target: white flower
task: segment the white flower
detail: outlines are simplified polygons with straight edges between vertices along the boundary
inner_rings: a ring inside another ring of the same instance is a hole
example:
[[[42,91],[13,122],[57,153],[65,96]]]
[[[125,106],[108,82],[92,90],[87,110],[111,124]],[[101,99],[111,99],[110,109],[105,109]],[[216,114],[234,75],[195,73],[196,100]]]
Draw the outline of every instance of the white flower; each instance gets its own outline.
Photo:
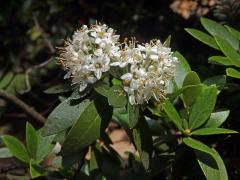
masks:
[[[72,82],[75,84],[79,84],[80,88],[79,88],[81,92],[86,88],[88,84],[93,84],[102,77],[102,73],[107,72],[110,68],[110,62],[120,57],[119,39],[119,35],[115,35],[114,29],[109,28],[105,25],[96,24],[89,28],[85,25],[79,30],[78,30],[73,34],[72,39],[66,42],[66,47],[62,48],[62,52],[60,58],[63,65],[64,69],[68,71],[64,78],[72,78]]]
[[[140,48],[136,48],[135,46],[135,42],[133,40],[129,45],[125,43],[125,47],[120,51],[120,55],[115,57],[119,57],[117,58],[115,58],[114,62],[113,62],[109,65],[114,66],[120,66],[118,67],[123,68],[129,64],[139,63],[143,59]]]
[[[109,57],[105,56],[106,57],[100,57],[94,58],[91,60],[91,64],[90,64],[88,69],[91,71],[93,71],[93,72],[97,78],[98,79],[100,79],[102,75],[103,72],[107,72],[110,68],[109,64],[110,60]]]
[[[175,67],[176,61],[177,63],[177,58],[173,56],[170,48],[164,47],[162,43],[158,40],[156,41],[152,41],[144,45],[136,45],[133,42],[134,45],[129,46],[125,46],[124,52],[126,53],[122,58],[121,62],[115,62],[111,64],[117,65],[121,67],[122,62],[126,63],[126,64],[130,64],[130,72],[127,73],[121,76],[121,78],[123,81],[124,89],[129,97],[129,102],[132,104],[142,104],[152,98],[158,101],[165,97],[167,87],[168,83],[174,75]]]
[[[158,101],[165,97],[167,86],[174,74],[177,58],[173,56],[170,48],[165,46],[158,40],[152,41],[143,45],[137,44],[133,38],[129,43],[125,43],[120,49],[119,35],[115,35],[114,29],[109,28],[105,25],[96,24],[89,28],[85,25],[79,30],[74,33],[71,40],[67,41],[66,46],[62,50],[60,58],[62,64],[65,70],[68,71],[64,78],[71,78],[73,84],[79,84],[79,91],[84,91],[87,86],[94,83],[102,78],[103,73],[109,71],[111,66],[122,68],[129,71],[121,76],[124,91],[128,94],[130,104],[142,104],[149,101],[152,98]]]

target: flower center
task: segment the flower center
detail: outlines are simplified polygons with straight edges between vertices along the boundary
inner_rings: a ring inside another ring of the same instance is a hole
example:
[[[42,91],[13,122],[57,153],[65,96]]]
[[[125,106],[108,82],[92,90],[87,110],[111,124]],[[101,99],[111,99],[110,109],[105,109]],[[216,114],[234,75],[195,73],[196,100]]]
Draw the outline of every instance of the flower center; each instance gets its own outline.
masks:
[[[131,81],[129,80],[123,80],[123,85],[125,86],[129,86]]]
[[[95,69],[96,67],[97,69],[102,67],[103,66],[99,63],[96,63],[95,65]]]
[[[99,37],[103,38],[105,33],[103,32],[98,32]]]

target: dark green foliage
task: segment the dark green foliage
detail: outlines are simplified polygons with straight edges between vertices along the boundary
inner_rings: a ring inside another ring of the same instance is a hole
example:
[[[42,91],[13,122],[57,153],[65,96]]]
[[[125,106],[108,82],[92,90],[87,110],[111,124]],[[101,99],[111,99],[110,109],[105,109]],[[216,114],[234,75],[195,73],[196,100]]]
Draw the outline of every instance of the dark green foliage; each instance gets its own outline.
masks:
[[[232,26],[226,26],[206,18],[200,19],[205,32],[192,28],[198,25],[198,20],[194,19],[186,21],[173,14],[169,8],[171,1],[164,0],[157,2],[142,0],[137,2],[129,0],[120,1],[84,0],[47,0],[43,2],[32,0],[9,0],[1,3],[0,10],[0,42],[0,89],[17,96],[47,118],[46,124],[35,123],[33,118],[28,118],[14,105],[0,98],[0,111],[1,125],[11,124],[14,136],[6,135],[0,136],[6,146],[0,149],[0,159],[14,157],[23,162],[27,175],[17,176],[8,173],[7,178],[12,179],[22,179],[37,178],[43,176],[54,179],[181,179],[218,179],[222,180],[231,179],[239,179],[240,173],[238,164],[240,151],[235,134],[239,129],[239,82],[240,52],[239,48],[240,34],[238,30],[239,23],[239,4],[237,0],[218,0],[217,5],[214,9],[214,15],[223,22]],[[109,74],[104,78],[82,93],[78,92],[79,87],[70,85],[70,81],[62,79],[65,73],[56,59],[58,55],[57,47],[62,45],[67,37],[71,37],[73,31],[83,24],[94,24],[96,20],[117,29],[117,33],[128,37],[135,36],[143,42],[147,42],[153,38],[161,39],[168,46],[179,51],[173,54],[179,59],[173,80],[169,83],[166,99],[156,103],[152,99],[147,103],[137,106],[130,104],[119,79],[123,72],[112,68]],[[129,157],[124,160],[112,147],[112,142],[108,135],[108,126],[110,122],[116,123],[118,128],[124,129],[137,151],[136,153],[125,152]],[[26,126],[25,141],[21,142],[14,134],[23,134],[23,122],[30,120],[35,127],[44,126],[37,131],[29,122]],[[61,143],[61,150],[59,154],[52,152],[55,142]],[[206,45],[199,44],[184,32],[184,27],[189,27],[185,31]],[[51,159],[50,167],[44,161]]]

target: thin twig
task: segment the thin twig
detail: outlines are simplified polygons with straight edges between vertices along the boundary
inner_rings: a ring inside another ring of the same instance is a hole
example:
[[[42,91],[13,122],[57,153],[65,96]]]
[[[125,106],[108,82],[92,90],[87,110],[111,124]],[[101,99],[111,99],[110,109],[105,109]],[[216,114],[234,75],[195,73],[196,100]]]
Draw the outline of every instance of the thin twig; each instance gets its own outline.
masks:
[[[27,69],[25,73],[25,79],[26,87],[28,87],[24,90],[19,92],[22,94],[30,91],[31,89],[31,87],[29,79],[29,75],[34,69],[38,69],[43,67],[47,65],[51,62],[52,58],[48,59],[48,60],[41,63],[37,65],[35,65]],[[48,38],[48,36],[44,31],[39,24],[39,23],[35,15],[33,15],[33,20],[35,24],[35,25],[40,33],[43,39],[46,46],[48,47],[52,54],[54,54],[56,50],[55,49],[52,44]]]
[[[28,105],[17,97],[3,90],[0,90],[0,97],[15,104],[16,105],[20,108],[27,114],[39,122],[43,123],[47,120],[44,117],[33,108]]]
[[[41,34],[42,37],[46,45],[49,49],[51,52],[51,53],[55,53],[56,50],[55,49],[52,44],[49,40],[47,36],[48,36],[43,30],[39,24],[39,23],[35,15],[33,15],[33,18],[35,25]]]
[[[28,68],[25,72],[25,79],[26,87],[28,87],[24,90],[20,91],[21,94],[23,94],[27,92],[31,91],[31,87],[29,77],[29,75],[33,70],[42,68],[52,61],[52,58],[48,59],[48,60],[41,63],[37,65],[35,65],[33,66]]]

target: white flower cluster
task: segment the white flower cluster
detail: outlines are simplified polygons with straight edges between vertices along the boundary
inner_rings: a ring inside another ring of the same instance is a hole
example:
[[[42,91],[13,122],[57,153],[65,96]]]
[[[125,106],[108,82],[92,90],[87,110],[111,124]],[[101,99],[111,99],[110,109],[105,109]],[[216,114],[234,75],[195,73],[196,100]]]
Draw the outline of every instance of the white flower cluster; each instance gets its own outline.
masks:
[[[85,25],[79,30],[75,32],[73,36],[72,35],[72,40],[67,41],[66,45],[63,49],[60,59],[62,60],[63,65],[65,69],[69,70],[65,77],[66,78],[72,77],[73,84],[80,84],[80,91],[82,91],[86,88],[88,84],[94,83],[101,78],[103,72],[107,72],[110,68],[110,63],[111,59],[119,58],[119,35],[115,35],[115,34],[112,28],[108,28],[105,24],[103,25],[97,24],[89,28]]]
[[[128,93],[130,104],[142,104],[147,101],[152,97],[154,97],[156,101],[160,101],[166,93],[167,86],[173,76],[176,62],[177,62],[177,58],[173,56],[170,48],[164,46],[159,39],[143,45],[136,45],[133,41],[130,46],[126,46],[123,50],[121,60],[111,64],[123,67],[129,64],[129,72],[121,76],[121,79],[123,80],[124,90]]]
[[[177,60],[177,58],[172,55],[171,49],[165,46],[158,40],[154,40],[149,43],[143,45],[139,44],[136,44],[134,40],[124,44],[124,48],[120,48],[119,35],[115,35],[113,29],[109,28],[105,25],[96,24],[90,28],[84,26],[73,34],[72,40],[68,41],[66,47],[64,47],[60,58],[64,66],[68,71],[65,77],[67,78],[72,77],[72,83],[80,85],[80,91],[82,91],[90,84],[94,83],[102,77],[102,73],[109,71],[111,66],[128,69],[128,73],[122,75],[121,78],[124,89],[128,95],[130,104],[142,104],[153,97],[156,101],[160,101],[166,95],[166,88],[174,73]]]

